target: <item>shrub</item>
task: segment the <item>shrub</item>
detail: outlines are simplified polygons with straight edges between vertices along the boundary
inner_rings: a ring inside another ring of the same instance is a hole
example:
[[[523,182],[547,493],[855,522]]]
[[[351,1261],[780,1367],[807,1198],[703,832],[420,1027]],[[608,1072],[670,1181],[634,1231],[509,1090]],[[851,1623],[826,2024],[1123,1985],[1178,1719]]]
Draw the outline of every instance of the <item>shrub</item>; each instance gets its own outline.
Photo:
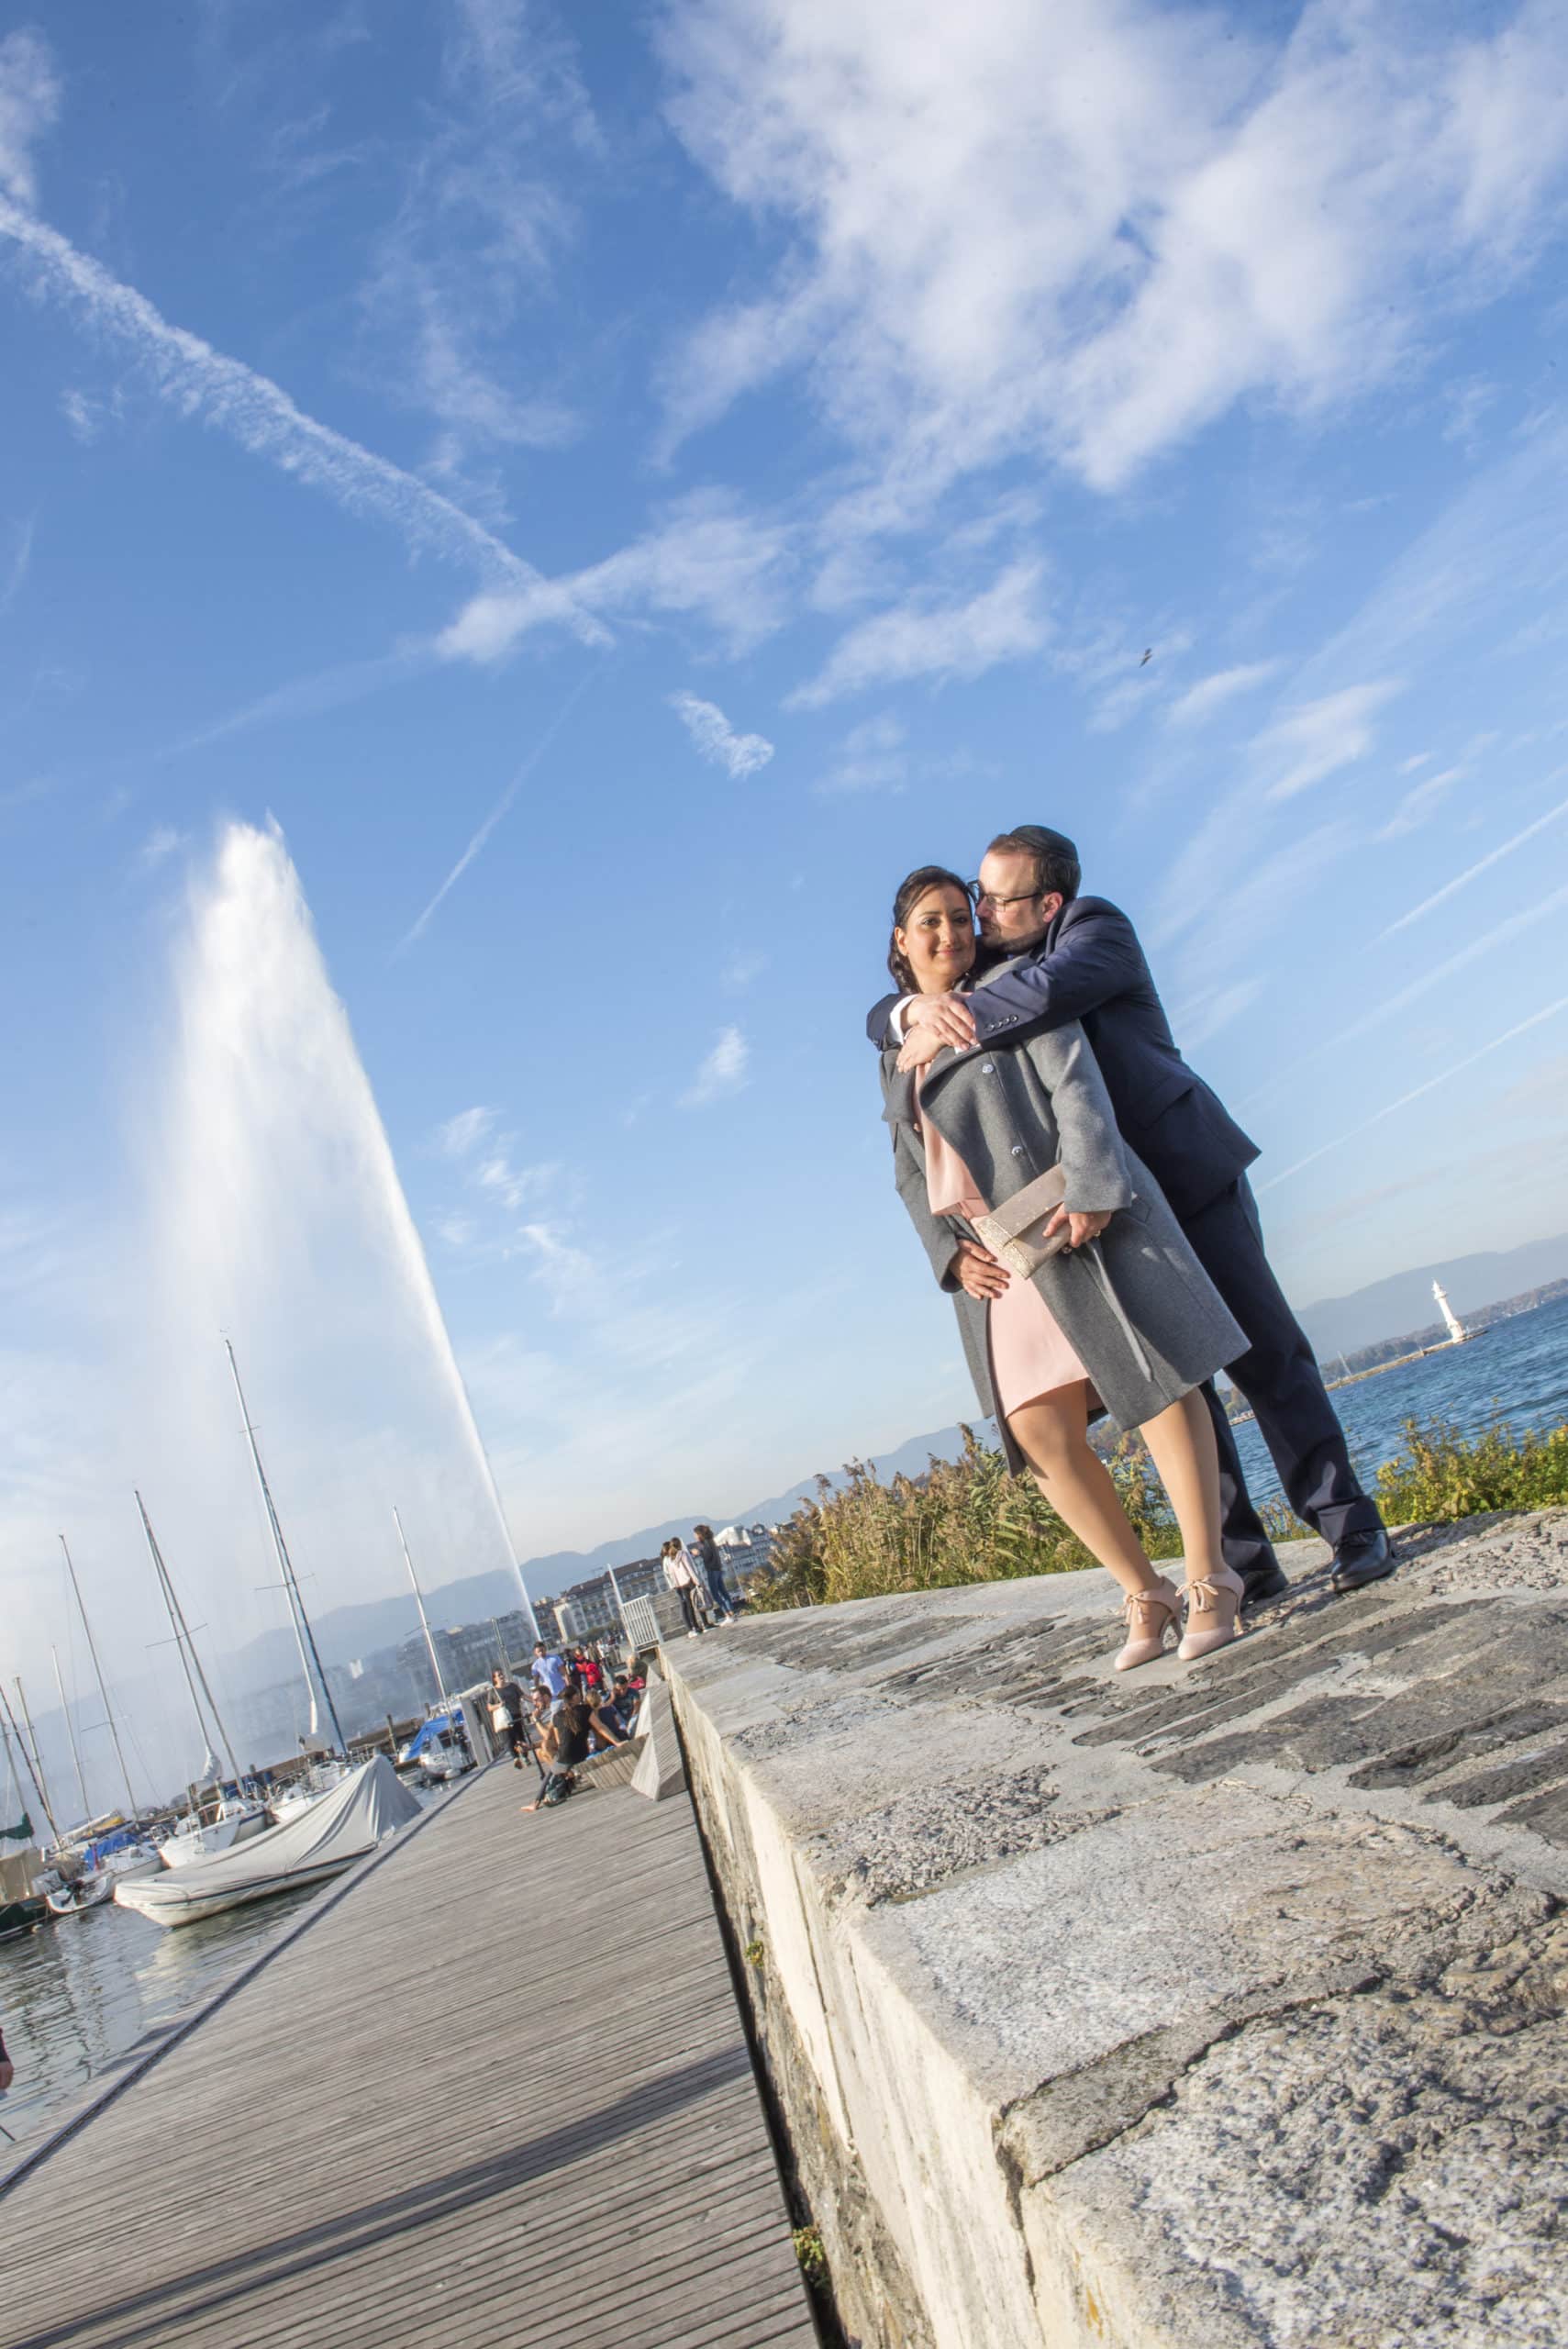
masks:
[[[1403,1424],[1404,1449],[1379,1470],[1375,1495],[1386,1517],[1396,1524],[1451,1522],[1488,1511],[1533,1509],[1568,1502],[1568,1423],[1542,1434],[1531,1427],[1517,1436],[1510,1423],[1500,1416],[1470,1439],[1453,1422],[1406,1420]]]

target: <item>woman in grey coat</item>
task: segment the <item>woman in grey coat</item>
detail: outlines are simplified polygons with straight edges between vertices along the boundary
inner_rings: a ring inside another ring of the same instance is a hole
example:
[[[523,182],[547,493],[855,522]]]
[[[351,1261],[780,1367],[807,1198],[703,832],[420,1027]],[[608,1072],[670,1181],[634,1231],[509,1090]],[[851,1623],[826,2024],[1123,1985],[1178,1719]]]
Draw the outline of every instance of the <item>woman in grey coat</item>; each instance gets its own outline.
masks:
[[[1121,1140],[1093,1052],[1079,1024],[1072,1023],[1015,1042],[940,1053],[923,1074],[900,1070],[895,1052],[883,1055],[884,1114],[892,1128],[897,1187],[941,1286],[953,1298],[981,1408],[996,1418],[1013,1471],[1029,1470],[1057,1512],[1123,1587],[1128,1631],[1118,1668],[1153,1660],[1186,1612],[1181,1654],[1197,1656],[1235,1638],[1244,1586],[1221,1559],[1218,1458],[1201,1384],[1246,1348],[1246,1340],[1198,1263],[1151,1175]],[[889,966],[904,992],[941,993],[962,982],[975,959],[973,912],[963,883],[942,868],[922,867],[904,883],[895,902]],[[1183,1535],[1187,1582],[1180,1593],[1144,1555],[1105,1464],[1087,1443],[1087,1425],[1103,1410],[1119,1429],[1140,1428],[1169,1495]],[[1059,1165],[1065,1189],[1042,1230],[1068,1242],[1026,1277],[1005,1265],[976,1236],[974,1217],[998,1209]]]

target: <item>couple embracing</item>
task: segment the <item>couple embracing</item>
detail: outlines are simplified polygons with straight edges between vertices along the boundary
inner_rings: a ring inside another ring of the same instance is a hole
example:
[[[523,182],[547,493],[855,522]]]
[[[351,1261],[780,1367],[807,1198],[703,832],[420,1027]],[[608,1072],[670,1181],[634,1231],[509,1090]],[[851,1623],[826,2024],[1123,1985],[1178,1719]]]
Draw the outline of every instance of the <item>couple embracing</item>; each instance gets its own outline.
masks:
[[[1223,1366],[1252,1408],[1293,1508],[1334,1548],[1334,1588],[1352,1590],[1390,1574],[1395,1561],[1374,1504],[1361,1489],[1310,1347],[1269,1266],[1246,1170],[1258,1152],[1179,1053],[1131,923],[1107,901],[1081,896],[1078,854],[1063,834],[1027,824],[994,840],[974,884],[935,865],[910,874],[895,901],[889,965],[898,991],[873,1010],[867,1031],[879,1049],[898,1189],[941,1286],[952,1295],[981,1408],[996,1419],[1010,1466],[1033,1475],[1052,1508],[1122,1587],[1128,1629],[1118,1668],[1153,1661],[1175,1633],[1183,1657],[1203,1655],[1237,1637],[1242,1607],[1288,1588],[1246,1487],[1232,1431],[1211,1381]],[[1185,1582],[1179,1590],[1149,1562],[1086,1431],[1099,1415],[1144,1435],[1183,1534]]]

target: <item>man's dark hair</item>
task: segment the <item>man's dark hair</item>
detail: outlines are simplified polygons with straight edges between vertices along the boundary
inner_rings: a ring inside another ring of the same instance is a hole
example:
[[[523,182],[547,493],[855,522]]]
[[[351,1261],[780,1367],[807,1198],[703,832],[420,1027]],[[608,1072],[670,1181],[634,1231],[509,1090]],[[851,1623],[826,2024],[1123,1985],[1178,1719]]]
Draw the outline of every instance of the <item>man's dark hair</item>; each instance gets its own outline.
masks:
[[[1022,854],[1034,858],[1037,884],[1042,896],[1059,892],[1065,901],[1072,901],[1079,892],[1083,872],[1075,845],[1068,837],[1047,827],[1027,824],[1016,827],[990,841],[986,853]]]

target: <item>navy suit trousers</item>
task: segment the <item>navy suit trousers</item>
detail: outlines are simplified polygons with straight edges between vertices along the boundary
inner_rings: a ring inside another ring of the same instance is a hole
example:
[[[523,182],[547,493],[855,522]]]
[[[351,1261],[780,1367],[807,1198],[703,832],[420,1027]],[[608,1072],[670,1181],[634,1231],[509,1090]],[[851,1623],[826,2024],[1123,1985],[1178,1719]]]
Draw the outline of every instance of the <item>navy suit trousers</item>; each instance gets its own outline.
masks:
[[[1309,1344],[1269,1264],[1252,1189],[1244,1175],[1211,1203],[1182,1220],[1184,1231],[1206,1271],[1250,1341],[1247,1352],[1229,1366],[1229,1375],[1252,1410],[1292,1509],[1332,1546],[1347,1534],[1374,1529],[1381,1521],[1375,1504],[1362,1490],[1350,1460],[1347,1442]],[[1269,1547],[1267,1535],[1249,1496],[1231,1426],[1211,1384],[1206,1388],[1219,1452],[1224,1555],[1228,1565],[1244,1575],[1256,1566]]]

